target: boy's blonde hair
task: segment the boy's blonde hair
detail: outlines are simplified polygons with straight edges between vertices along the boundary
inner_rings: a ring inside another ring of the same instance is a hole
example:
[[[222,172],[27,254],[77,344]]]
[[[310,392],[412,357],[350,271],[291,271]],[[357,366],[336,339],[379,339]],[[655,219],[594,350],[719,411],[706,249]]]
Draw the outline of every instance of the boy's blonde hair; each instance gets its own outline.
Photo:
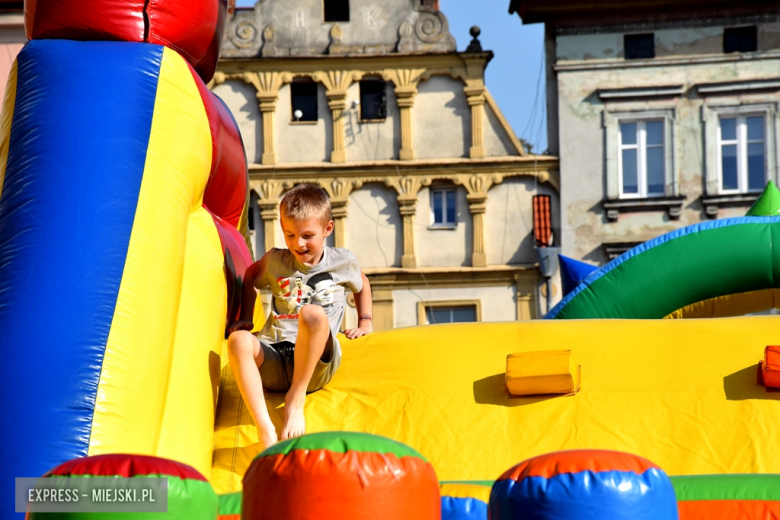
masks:
[[[283,215],[290,219],[297,221],[306,220],[310,218],[319,218],[325,227],[332,218],[331,213],[331,206],[329,198],[325,190],[313,183],[303,183],[297,185],[285,194],[280,204],[280,209]]]

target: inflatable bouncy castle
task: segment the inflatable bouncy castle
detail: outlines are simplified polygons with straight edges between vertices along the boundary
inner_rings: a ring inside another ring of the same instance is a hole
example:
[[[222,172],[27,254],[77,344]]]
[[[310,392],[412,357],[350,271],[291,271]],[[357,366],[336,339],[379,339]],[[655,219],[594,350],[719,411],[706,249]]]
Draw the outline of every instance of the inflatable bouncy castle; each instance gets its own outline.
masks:
[[[227,364],[224,329],[238,314],[242,274],[253,259],[247,240],[248,181],[244,152],[237,126],[223,103],[206,87],[217,63],[226,4],[219,0],[28,0],[24,12],[29,41],[14,64],[3,103],[0,142],[0,351],[3,355],[1,403],[5,413],[2,509],[10,510],[14,477],[160,476],[172,483],[170,518],[195,518],[192,503],[205,518],[264,518],[266,514],[299,518],[354,516],[463,519],[508,518],[548,520],[642,518],[636,510],[660,519],[763,518],[780,515],[780,468],[773,433],[780,430],[779,395],[762,386],[758,361],[765,376],[780,373],[769,346],[779,344],[777,317],[739,315],[778,307],[778,204],[780,196],[773,184],[747,216],[683,228],[641,245],[599,270],[573,264],[565,298],[544,321],[437,325],[376,333],[343,343],[344,361],[331,383],[306,399],[307,436],[264,449]],[[514,396],[507,390],[507,358],[542,360],[530,376],[549,377],[542,369],[550,351],[577,363],[577,391]],[[280,427],[284,415],[282,394],[266,395],[273,422]]]
[[[237,126],[224,104],[205,87],[216,67],[226,6],[225,1],[115,0],[27,0],[24,23],[30,39],[13,66],[3,104],[0,173],[0,346],[4,356],[1,407],[13,426],[4,429],[3,482],[12,482],[12,477],[40,475],[68,459],[107,453],[144,453],[183,461],[205,474],[210,473],[214,410],[220,379],[220,358],[226,322],[235,311],[237,277],[252,260],[245,238],[248,195],[245,157]],[[10,487],[3,485],[3,508],[9,507]]]

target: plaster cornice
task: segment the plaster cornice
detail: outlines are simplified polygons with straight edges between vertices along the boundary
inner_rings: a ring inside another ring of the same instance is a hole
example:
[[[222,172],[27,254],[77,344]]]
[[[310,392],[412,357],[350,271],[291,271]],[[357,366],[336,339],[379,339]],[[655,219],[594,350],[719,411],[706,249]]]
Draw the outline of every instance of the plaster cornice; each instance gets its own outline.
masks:
[[[430,70],[464,67],[467,60],[478,60],[484,68],[494,55],[491,51],[476,53],[453,52],[449,53],[419,53],[386,55],[318,56],[270,58],[221,58],[216,70],[227,74],[249,72],[282,71],[301,74],[319,71],[330,71],[343,70],[373,72],[389,69],[399,69],[422,68]]]
[[[557,72],[566,72],[599,70],[643,68],[677,66],[685,66],[731,62],[748,62],[756,60],[763,60],[780,59],[780,52],[776,51],[737,53],[725,55],[690,55],[677,57],[659,58],[636,60],[619,60],[621,59],[563,61],[556,63],[553,68]]]
[[[303,178],[329,179],[342,178],[363,183],[372,182],[384,182],[388,178],[412,176],[434,179],[451,179],[465,175],[498,175],[503,177],[518,176],[536,176],[540,182],[547,182],[559,191],[559,161],[557,157],[528,155],[521,157],[513,156],[478,159],[461,158],[435,159],[420,159],[405,161],[390,160],[384,161],[359,161],[343,163],[334,163],[322,162],[267,165],[249,164],[249,175],[251,180],[264,180],[270,178],[286,181],[299,181]]]
[[[434,267],[412,268],[364,268],[363,271],[369,279],[373,290],[404,290],[424,288],[461,288],[484,287],[504,287],[514,285],[521,281],[528,283],[533,283],[537,274],[538,264],[521,264],[517,265],[494,265],[483,267]]]

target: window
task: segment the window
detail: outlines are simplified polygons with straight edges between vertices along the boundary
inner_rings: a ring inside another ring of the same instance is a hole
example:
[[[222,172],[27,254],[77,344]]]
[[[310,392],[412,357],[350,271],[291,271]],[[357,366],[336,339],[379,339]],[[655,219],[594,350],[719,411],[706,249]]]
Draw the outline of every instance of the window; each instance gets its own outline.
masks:
[[[643,121],[621,122],[619,128],[619,144],[620,198],[643,198],[657,196],[663,196],[665,192],[665,180],[664,125],[662,120],[655,121]]]
[[[660,108],[649,110],[626,110],[630,105],[617,104],[606,106],[603,115],[603,122],[605,135],[606,197],[603,204],[607,212],[607,219],[614,222],[622,211],[647,211],[667,209],[670,219],[676,219],[684,197],[679,192],[678,172],[675,167],[674,131],[676,123],[676,108]]]
[[[456,227],[456,193],[454,188],[438,189],[431,189],[431,217],[432,227],[445,227],[452,228]]]
[[[725,28],[723,43],[724,49],[724,53],[745,52],[757,51],[757,26],[747,26],[749,27],[729,28]]]
[[[350,17],[349,0],[324,0],[324,22],[350,22]]]
[[[426,307],[426,324],[449,323],[476,322],[476,306],[470,306],[466,307]]]
[[[304,122],[317,121],[318,117],[317,100],[317,95],[318,85],[314,82],[293,82],[291,86],[292,113],[293,121]]]
[[[625,59],[646,59],[655,57],[654,50],[654,33],[649,34],[629,35],[624,35],[624,53]]]
[[[427,324],[453,323],[464,322],[477,322],[481,321],[481,300],[476,299],[472,300],[451,300],[429,301],[417,301],[418,324],[422,325]]]
[[[386,91],[387,85],[385,81],[369,79],[360,81],[359,85],[360,91],[361,120],[365,121],[376,120],[384,120],[387,116],[387,96]]]
[[[766,146],[764,117],[760,115],[747,115],[734,117],[721,117],[719,122],[718,135],[718,144],[720,155],[720,193],[742,193],[752,191],[761,191],[766,183]]]

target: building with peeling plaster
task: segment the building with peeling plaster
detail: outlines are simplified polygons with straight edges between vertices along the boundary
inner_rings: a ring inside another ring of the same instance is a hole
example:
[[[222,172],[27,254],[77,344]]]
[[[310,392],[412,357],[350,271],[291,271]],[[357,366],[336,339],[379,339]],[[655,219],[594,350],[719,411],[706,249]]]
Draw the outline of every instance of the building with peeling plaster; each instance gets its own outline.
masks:
[[[235,9],[230,15],[218,70],[210,87],[229,105],[242,131],[249,164],[256,256],[273,247],[285,247],[279,224],[278,204],[287,189],[302,181],[318,182],[330,195],[335,225],[331,245],[347,247],[355,253],[373,286],[375,330],[452,320],[503,321],[538,317],[538,289],[542,284],[535,255],[531,201],[534,194],[550,194],[557,215],[558,193],[557,158],[527,155],[484,84],[484,71],[493,55],[475,39],[460,53],[436,0],[260,0],[250,9]],[[349,309],[346,326],[354,326],[357,318],[353,308]]]
[[[778,103],[780,99],[780,5],[776,2],[711,0],[592,1],[511,0],[510,12],[517,12],[525,24],[545,23],[548,135],[550,153],[561,159],[562,254],[601,265],[638,243],[703,220],[743,215],[769,180],[778,181]]]

